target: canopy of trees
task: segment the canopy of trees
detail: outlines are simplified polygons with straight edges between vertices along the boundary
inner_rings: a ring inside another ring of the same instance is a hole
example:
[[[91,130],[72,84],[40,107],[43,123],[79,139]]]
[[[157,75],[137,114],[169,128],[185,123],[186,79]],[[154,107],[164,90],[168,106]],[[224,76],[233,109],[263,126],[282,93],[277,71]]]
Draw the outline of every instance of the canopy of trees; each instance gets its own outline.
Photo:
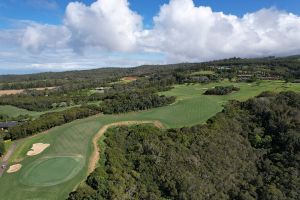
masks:
[[[174,102],[175,101],[175,97],[158,96],[157,94],[148,93],[136,92],[132,92],[134,93],[129,93],[113,95],[114,96],[107,97],[101,105],[102,106],[102,110],[104,114],[121,113],[132,111],[144,110],[148,109],[162,106],[170,104]]]
[[[204,94],[207,95],[225,95],[230,93],[234,91],[238,91],[241,90],[237,87],[233,86],[217,86],[214,88],[206,90]]]
[[[257,199],[264,200],[293,200],[300,199],[300,101],[300,95],[292,92],[286,92],[276,95],[269,93],[265,93],[255,98],[242,103],[234,101],[227,105],[223,112],[210,119],[206,125],[200,125],[189,128],[161,130],[149,125],[113,128],[106,133],[105,146],[102,146],[104,152],[99,166],[87,179],[86,186],[82,186],[70,194],[69,199],[189,199],[194,200],[204,199],[211,200],[228,199],[251,200]]]

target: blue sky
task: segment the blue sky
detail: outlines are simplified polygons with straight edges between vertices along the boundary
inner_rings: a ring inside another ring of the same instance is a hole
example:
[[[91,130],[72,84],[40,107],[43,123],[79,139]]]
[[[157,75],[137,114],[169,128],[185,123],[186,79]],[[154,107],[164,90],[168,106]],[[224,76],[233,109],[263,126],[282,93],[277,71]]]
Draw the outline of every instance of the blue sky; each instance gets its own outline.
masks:
[[[77,3],[70,0],[0,0],[0,74],[13,73],[27,73],[45,71],[55,71],[90,68],[108,66],[132,66],[143,64],[186,62],[202,61],[233,56],[250,57],[270,55],[286,55],[299,53],[297,34],[300,33],[300,0],[245,0],[241,1],[231,0],[119,0],[82,0]],[[98,13],[104,13],[104,17],[99,17]],[[287,38],[279,42],[277,38]],[[94,23],[90,27],[86,25]],[[245,50],[241,54],[241,48]],[[218,40],[219,46],[215,45]],[[220,15],[219,11],[225,13]]]
[[[8,20],[14,19],[17,20],[30,20],[42,23],[57,24],[63,23],[62,22],[66,6],[73,0],[49,0],[44,2],[44,0],[0,0],[0,18]],[[223,12],[227,14],[232,14],[240,16],[244,15],[246,13],[253,12],[263,8],[275,7],[279,9],[294,13],[300,15],[300,1],[296,0],[244,0],[240,1],[234,0],[193,0],[197,6],[210,6],[214,11]],[[142,15],[146,26],[152,26],[153,24],[152,19],[154,15],[158,13],[161,5],[170,2],[167,0],[130,0],[130,7]],[[2,20],[1,27],[4,28],[10,25],[6,20]],[[78,0],[88,5],[94,2],[94,0]]]

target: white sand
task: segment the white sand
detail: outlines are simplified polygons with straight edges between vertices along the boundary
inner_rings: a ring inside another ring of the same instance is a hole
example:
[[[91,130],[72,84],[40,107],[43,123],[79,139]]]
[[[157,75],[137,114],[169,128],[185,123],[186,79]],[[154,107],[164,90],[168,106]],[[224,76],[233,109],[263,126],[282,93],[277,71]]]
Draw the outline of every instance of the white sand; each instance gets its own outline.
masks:
[[[28,156],[33,156],[37,155],[41,153],[47,148],[51,145],[50,144],[38,143],[34,144],[33,144],[32,148],[27,153]]]
[[[14,164],[16,165],[11,165],[7,171],[7,173],[12,173],[16,172],[20,170],[22,166],[21,164]]]

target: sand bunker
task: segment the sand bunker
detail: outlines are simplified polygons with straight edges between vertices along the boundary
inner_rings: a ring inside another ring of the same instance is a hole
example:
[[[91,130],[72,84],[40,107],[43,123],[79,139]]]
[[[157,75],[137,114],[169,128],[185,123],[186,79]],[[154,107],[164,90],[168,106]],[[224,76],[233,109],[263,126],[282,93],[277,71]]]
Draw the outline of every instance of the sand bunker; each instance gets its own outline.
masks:
[[[51,145],[50,144],[38,143],[35,144],[34,143],[30,151],[27,152],[28,157],[29,156],[33,156],[37,155],[41,153],[47,148]]]
[[[7,171],[7,173],[12,173],[16,172],[20,170],[22,166],[21,164],[14,164],[16,165],[11,165]]]

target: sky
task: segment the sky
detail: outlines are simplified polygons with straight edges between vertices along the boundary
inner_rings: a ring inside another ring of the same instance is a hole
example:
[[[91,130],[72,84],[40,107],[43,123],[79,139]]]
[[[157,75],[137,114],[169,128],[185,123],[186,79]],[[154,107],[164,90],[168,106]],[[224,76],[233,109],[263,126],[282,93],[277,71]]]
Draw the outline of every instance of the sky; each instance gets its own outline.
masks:
[[[86,69],[104,67],[129,67],[147,64],[161,64],[183,62],[198,62],[233,57],[247,57],[280,56],[300,54],[300,0],[245,0],[241,1],[233,0],[85,0],[78,1],[66,0],[0,0],[0,74],[15,74]]]

